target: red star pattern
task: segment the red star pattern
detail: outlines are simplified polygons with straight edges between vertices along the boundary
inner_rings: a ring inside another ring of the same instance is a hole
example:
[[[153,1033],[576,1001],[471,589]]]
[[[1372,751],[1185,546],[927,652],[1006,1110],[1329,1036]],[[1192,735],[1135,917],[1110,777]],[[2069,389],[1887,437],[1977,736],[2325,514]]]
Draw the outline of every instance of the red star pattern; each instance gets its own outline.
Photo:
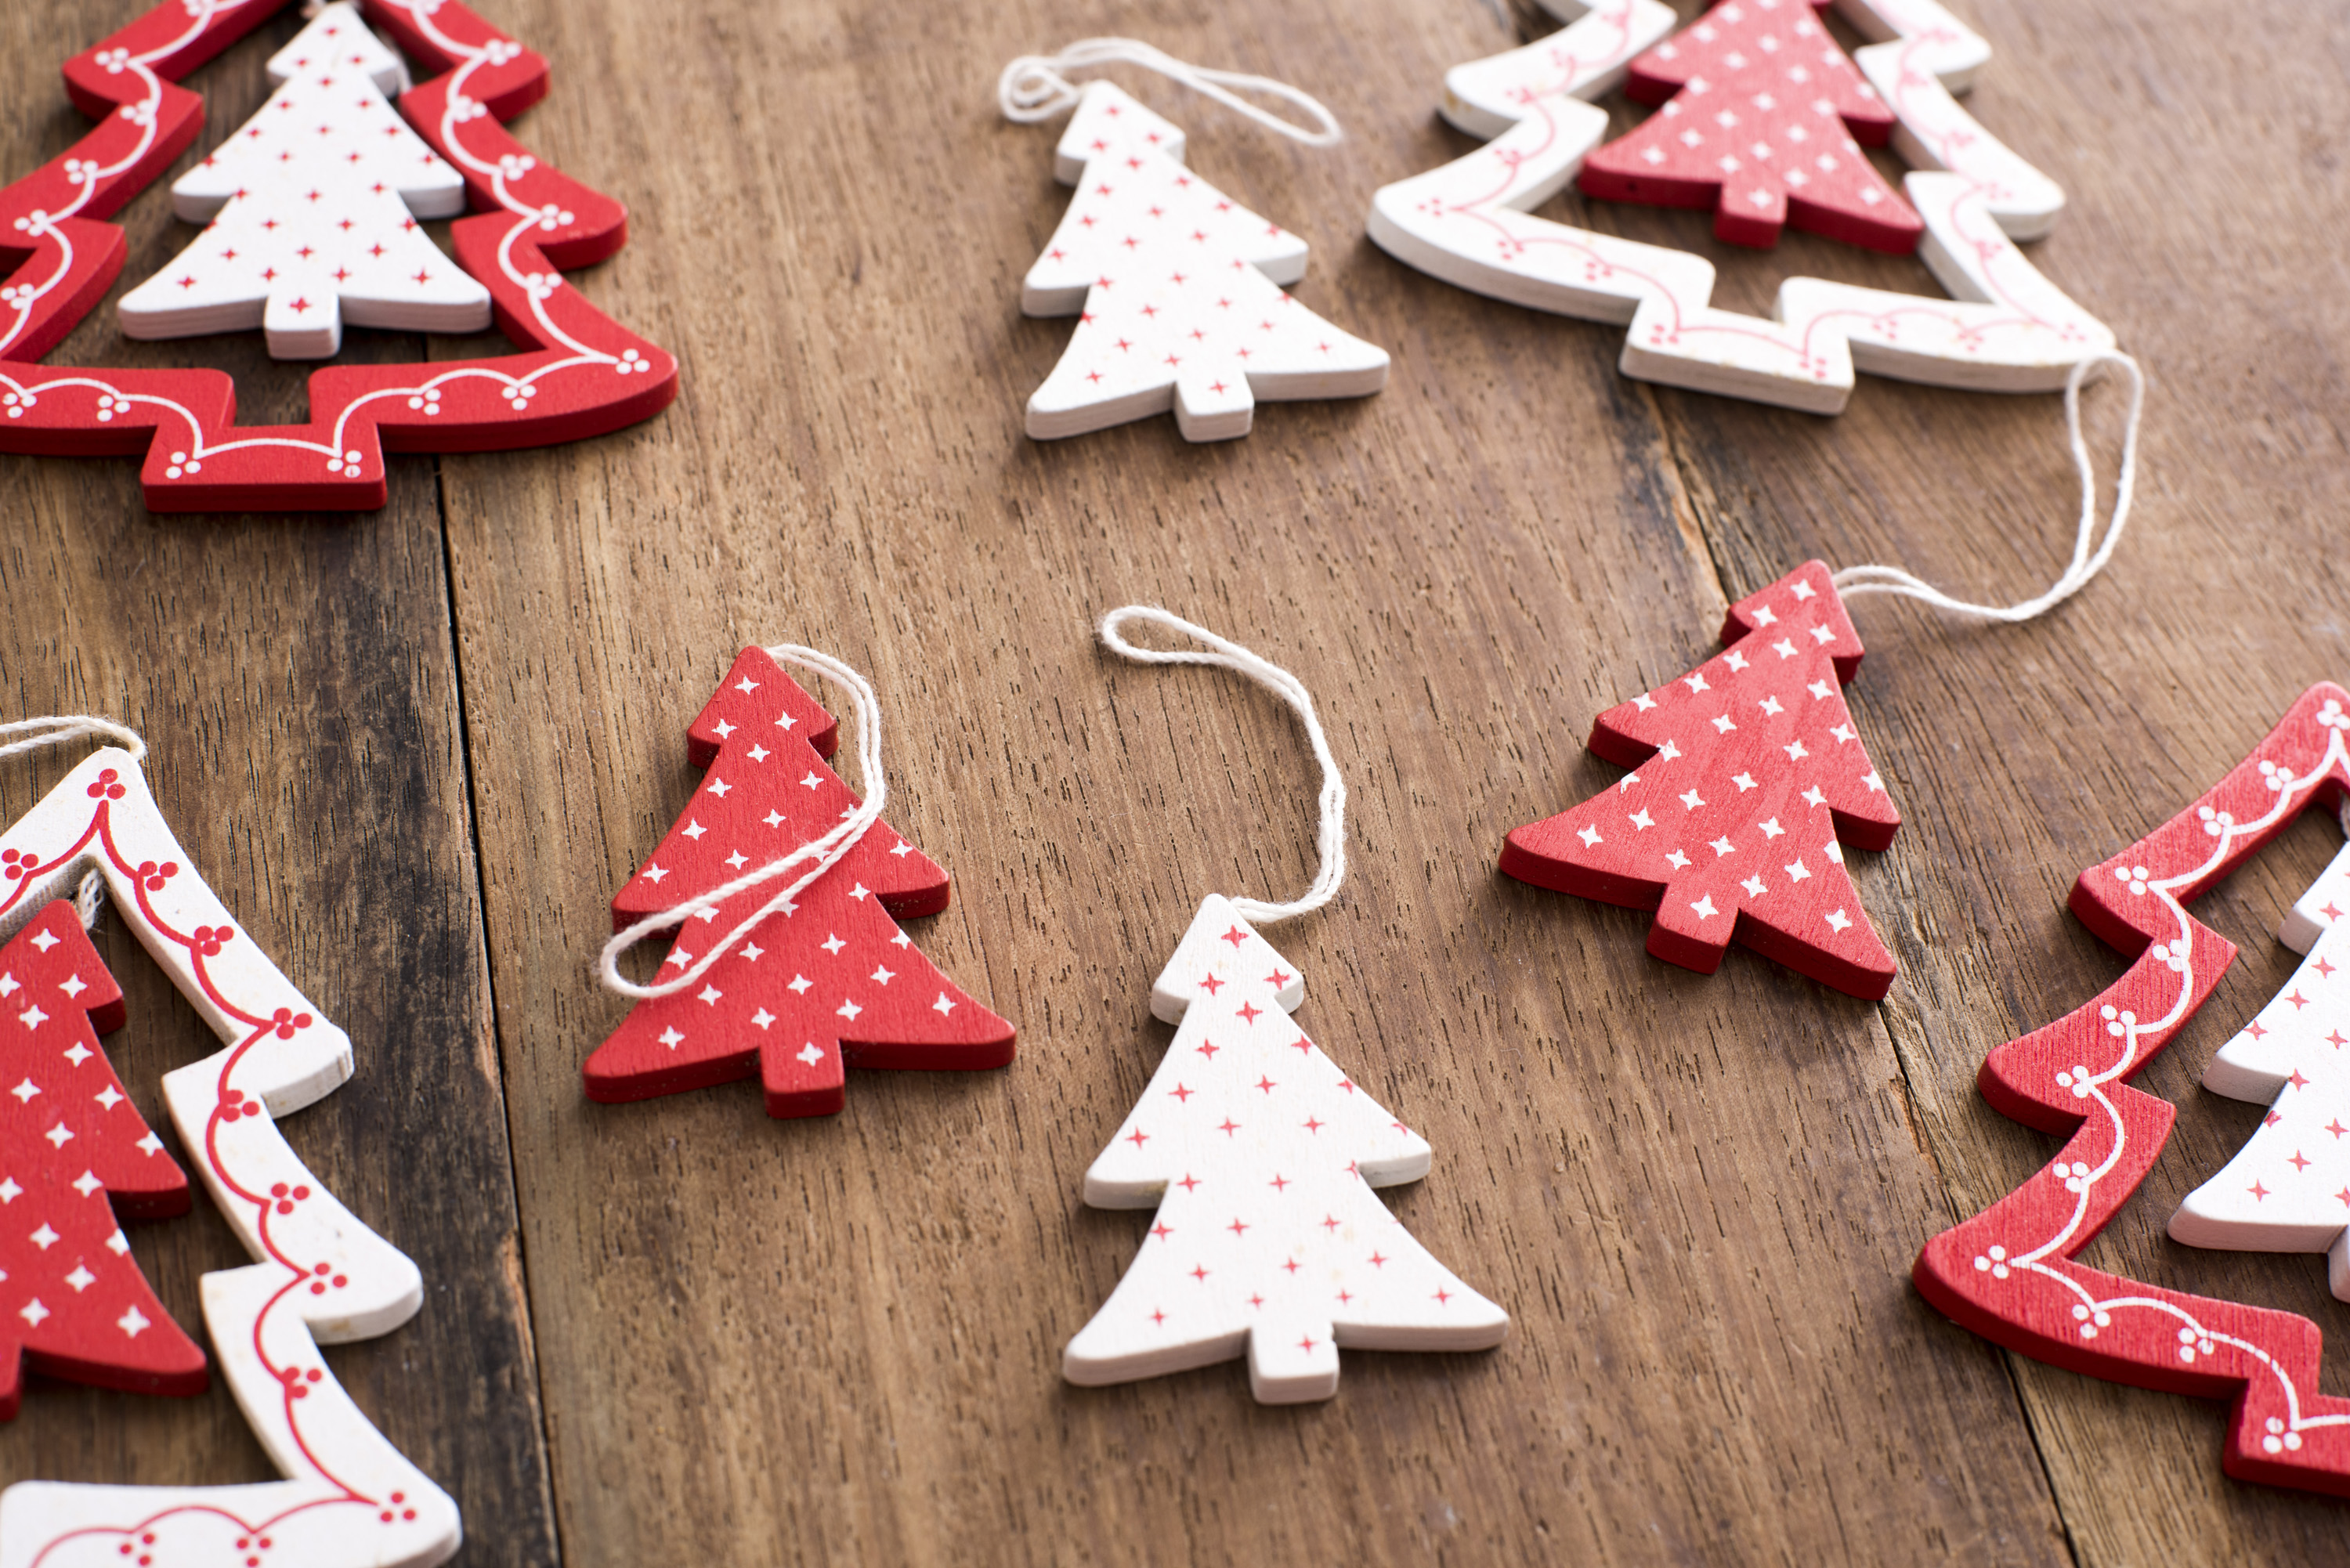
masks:
[[[1233,204],[1180,163],[1181,132],[1108,82],[1088,83],[1058,147],[1059,170],[1076,192],[1054,237],[1024,282],[1023,306],[1029,315],[1082,316],[1063,358],[1029,404],[1029,433],[1041,439],[1070,435],[1175,408],[1186,438],[1211,441],[1247,433],[1256,399],[1363,396],[1384,385],[1388,360],[1383,350],[1337,331],[1283,291],[1305,271],[1307,247],[1299,238]]]
[[[2259,1126],[2227,1166],[2187,1197],[2173,1225],[2174,1233],[2189,1242],[2291,1251],[2324,1251],[2345,1229],[2339,1197],[2350,1182],[2350,1058],[2341,1050],[2350,1033],[2350,924],[2334,923],[2326,891],[2350,874],[2350,850],[2295,905],[2310,920],[2299,929],[2316,934],[2288,987],[2217,1053],[2205,1076],[2206,1086],[2236,1097],[2270,1102]]]
[[[191,1201],[186,1177],[128,1098],[98,1042],[95,1026],[118,1027],[123,1021],[122,994],[85,935],[70,903],[50,904],[0,952],[0,1419],[13,1418],[19,1405],[22,1366],[93,1385],[145,1392],[192,1394],[206,1386],[205,1356],[172,1319],[144,1279],[117,1221],[116,1214],[158,1216],[185,1212]]]
[[[414,215],[452,216],[466,206],[463,179],[403,122],[378,83],[396,74],[398,60],[364,29],[323,16],[272,63],[273,71],[292,68],[261,112],[172,186],[175,212],[210,226],[167,267],[125,296],[120,305],[125,331],[136,337],[172,337],[262,327],[277,358],[320,358],[338,351],[344,322],[434,332],[477,332],[492,322],[489,291],[444,255],[414,223]]]
[[[892,918],[938,913],[950,898],[946,873],[880,822],[787,909],[767,916],[706,972],[702,985],[639,1003],[584,1068],[590,1099],[626,1101],[760,1075],[771,1116],[831,1115],[842,1106],[844,1064],[879,1068],[984,1068],[1003,1065],[1014,1054],[1014,1028],[948,980],[912,944]],[[762,649],[746,649],[689,731],[691,760],[707,771],[675,826],[612,904],[616,929],[716,888],[830,831],[854,806],[857,799],[824,760],[837,743],[835,721]],[[675,974],[787,884],[774,881],[749,888],[680,928],[660,972]]]
[[[1149,1142],[1133,1141],[1143,1124],[1130,1118],[1087,1173],[1087,1199],[1098,1206],[1156,1208],[1151,1237],[1178,1242],[1141,1250],[1116,1292],[1068,1349],[1069,1376],[1080,1382],[1107,1382],[1231,1355],[1235,1333],[1244,1335],[1258,1397],[1277,1401],[1325,1397],[1336,1387],[1337,1347],[1357,1330],[1384,1344],[1470,1348],[1498,1340],[1507,1318],[1452,1275],[1394,1220],[1373,1186],[1418,1177],[1427,1167],[1428,1147],[1365,1094],[1289,1020],[1281,997],[1295,998],[1296,974],[1220,898],[1207,900],[1153,993],[1185,998],[1179,1033],[1135,1114],[1149,1116]],[[1226,1036],[1220,1054],[1203,1055],[1210,1030]]]
[[[1588,742],[1595,753],[1635,771],[1578,806],[1510,834],[1500,869],[1522,881],[1659,913],[1647,945],[1653,955],[1711,973],[1734,938],[1822,982],[1870,1000],[1885,995],[1896,972],[1895,961],[1875,934],[1844,865],[1842,844],[1877,850],[1888,846],[1901,821],[1842,697],[1864,651],[1825,566],[1814,560],[1731,608],[1722,653],[1690,672],[1599,716]]]

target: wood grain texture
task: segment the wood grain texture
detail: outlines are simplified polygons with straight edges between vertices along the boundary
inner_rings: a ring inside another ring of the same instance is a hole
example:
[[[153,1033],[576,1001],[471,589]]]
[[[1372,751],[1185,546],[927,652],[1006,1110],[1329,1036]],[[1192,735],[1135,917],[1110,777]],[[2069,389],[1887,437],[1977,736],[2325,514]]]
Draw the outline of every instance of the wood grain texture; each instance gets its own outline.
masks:
[[[2038,626],[1982,632],[1878,599],[1856,609],[1871,654],[1848,696],[1908,825],[1856,877],[1903,975],[1873,1008],[1736,953],[1709,980],[1648,960],[1646,917],[1510,884],[1491,869],[1503,834],[1619,776],[1582,749],[1593,714],[1702,659],[1726,605],[1805,558],[1899,561],[1955,589],[2016,597],[2054,575],[2073,501],[2055,404],[1864,382],[1833,421],[1625,381],[1617,331],[1480,300],[1395,265],[1360,236],[1372,190],[1469,147],[1432,114],[1445,67],[1548,30],[1531,12],[1440,0],[1250,6],[722,3],[694,9],[504,0],[494,19],[554,60],[554,92],[515,127],[533,151],[630,204],[631,246],[574,282],[682,359],[681,400],[646,426],[566,449],[394,464],[391,509],[357,521],[147,519],[129,463],[0,463],[0,691],[11,713],[91,705],[144,723],[164,805],[225,897],[360,1044],[360,1076],[305,1116],[296,1139],[348,1202],[418,1258],[436,1294],[399,1334],[332,1354],[366,1407],[466,1506],[471,1562],[570,1562],[2156,1563],[2324,1561],[2341,1551],[2341,1504],[2226,1481],[2218,1409],[2017,1362],[1937,1318],[1906,1282],[1922,1241],[2028,1176],[2050,1147],[1974,1096],[1983,1054],[2095,992],[2118,963],[2063,910],[2070,879],[2200,790],[2345,651],[2331,500],[2343,484],[2343,19],[2280,3],[2047,8],[1966,0],[1997,50],[1974,108],[2074,197],[2038,265],[2114,325],[2155,376],[2138,524],[2110,578]],[[1435,1147],[1430,1176],[1388,1197],[1419,1238],[1517,1320],[1491,1355],[1354,1355],[1329,1406],[1260,1409],[1236,1365],[1107,1390],[1065,1386],[1059,1352],[1123,1273],[1147,1220],[1083,1208],[1079,1182],[1166,1048],[1147,988],[1205,892],[1285,896],[1310,876],[1312,764],[1278,706],[1227,675],[1131,668],[1093,647],[1091,622],[1130,598],[1162,602],[1293,668],[1315,691],[1353,794],[1352,876],[1336,906],[1266,933],[1307,975],[1309,1032]],[[1023,1027],[1020,1059],[997,1075],[862,1075],[839,1118],[776,1125],[748,1084],[621,1107],[585,1102],[577,1065],[626,1010],[589,981],[610,898],[689,795],[682,729],[742,644],[791,639],[837,651],[874,680],[888,716],[891,822],[957,877],[953,908],[909,929],[948,974]],[[1362,403],[1266,405],[1244,441],[1192,448],[1162,419],[1045,447],[1019,431],[1068,327],[1018,316],[1019,280],[1063,211],[1047,129],[1001,124],[991,86],[1009,57],[1106,31],[1299,83],[1351,131],[1334,151],[1295,150],[1145,77],[1120,79],[1189,130],[1194,167],[1315,247],[1299,297],[1395,357],[1388,390]],[[2161,1225],[2259,1115],[2195,1086],[2204,1059],[2293,967],[2266,930],[2334,847],[2313,820],[2198,909],[2246,951],[2201,1019],[2141,1081],[2184,1107],[2165,1162],[2088,1262],[2311,1314],[2334,1339],[2332,1387],[2350,1386],[2349,1328],[2316,1261],[2181,1249]],[[259,1473],[224,1396],[186,1406],[44,1386],[0,1438],[0,1471],[151,1480]],[[1714,254],[1725,304],[1757,309],[1791,271],[1930,290],[1923,267],[1794,234],[1767,256],[1716,246],[1705,218],[1564,199],[1593,226]],[[131,7],[8,16],[8,169],[72,133],[51,63]],[[117,1063],[144,1111],[194,1023],[143,963],[111,950],[132,997]],[[141,1232],[140,1261],[184,1321],[227,1231],[207,1219]],[[254,419],[300,392],[247,338],[137,350],[231,360]],[[261,39],[209,67],[213,136],[260,102]],[[132,207],[134,281],[176,234],[153,194]],[[125,358],[103,310],[60,355]],[[386,1148],[436,1174],[395,1200]],[[0,807],[55,774],[8,763]]]
[[[337,1376],[390,1439],[454,1494],[466,1515],[469,1563],[547,1563],[556,1552],[468,811],[442,536],[430,461],[395,459],[393,505],[369,519],[154,517],[141,507],[135,462],[12,458],[0,465],[0,705],[8,716],[94,711],[127,721],[147,736],[155,797],[203,874],[265,950],[351,1037],[358,1072],[347,1085],[284,1122],[286,1137],[334,1194],[421,1266],[426,1303],[412,1323],[381,1338],[325,1350]],[[219,1378],[195,1400],[139,1398],[34,1379],[19,1419],[0,1429],[0,1477],[197,1484],[271,1478],[272,1469]],[[161,1101],[160,1075],[215,1049],[218,1041],[111,916],[96,940],[127,993],[129,1024],[106,1044],[135,1103],[182,1158]],[[132,0],[37,17],[12,12],[5,102],[40,107],[0,123],[0,168],[19,169],[68,143],[79,129],[55,74],[66,53],[140,13]],[[237,376],[246,421],[299,418],[306,367],[272,367],[256,335],[167,344],[128,344],[113,327],[112,294],[54,356],[54,363],[224,364]],[[201,1195],[190,1218],[129,1228],[135,1253],[178,1321],[202,1340],[199,1275],[248,1261],[233,1232]],[[208,130],[176,173],[266,99],[262,62],[300,26],[290,12],[190,79],[208,99]],[[159,189],[127,211],[131,255],[117,291],[142,278],[186,241]],[[0,763],[0,815],[19,815],[82,753]],[[414,359],[421,339],[354,330],[345,357]]]

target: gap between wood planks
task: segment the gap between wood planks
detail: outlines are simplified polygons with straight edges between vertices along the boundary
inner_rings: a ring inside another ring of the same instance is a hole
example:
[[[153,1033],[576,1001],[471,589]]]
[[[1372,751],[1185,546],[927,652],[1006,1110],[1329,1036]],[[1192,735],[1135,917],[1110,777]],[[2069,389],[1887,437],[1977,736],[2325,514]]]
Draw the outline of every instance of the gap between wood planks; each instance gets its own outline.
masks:
[[[1696,574],[1715,593],[1714,602],[1701,608],[1709,625],[1725,616],[1729,605],[1753,589],[1749,584],[1731,593],[1727,564],[1714,544],[1707,509],[1700,499],[1705,488],[1701,474],[1688,462],[1678,426],[1665,412],[1653,384],[1627,379],[1626,387],[1638,389],[1670,461],[1662,475],[1670,497],[1675,519]],[[1900,1073],[1897,1080],[1904,1118],[1933,1172],[1934,1183],[1950,1223],[1955,1224],[1969,1217],[1958,1208],[1929,1126],[1922,1116],[1914,1081],[1913,1053],[1925,1049],[1925,1040],[1907,1013],[1895,1011],[1887,1000],[1872,1008],[1872,1025],[1883,1031]],[[2030,1441],[2052,1507],[2064,1532],[2064,1545],[2075,1568],[2086,1568],[2076,1532],[2052,1467],[2039,1414],[2015,1365],[2017,1352],[1993,1345]]]
[[[562,1511],[555,1496],[552,1430],[538,1347],[537,1297],[532,1286],[527,1229],[522,1221],[519,1171],[505,1059],[506,1046],[494,950],[489,940],[489,898],[472,748],[472,728],[467,674],[459,629],[456,581],[442,455],[431,458],[435,515],[442,549],[445,615],[457,723],[456,755],[465,805],[465,831],[473,854],[476,898],[484,915],[480,923],[481,961],[489,1010],[490,1029],[506,1161],[515,1191],[515,1265],[521,1288],[525,1347],[537,1412],[537,1438],[546,1461],[542,1468],[547,1492],[545,1502],[559,1564],[569,1560]],[[430,357],[428,339],[421,345],[419,358]]]

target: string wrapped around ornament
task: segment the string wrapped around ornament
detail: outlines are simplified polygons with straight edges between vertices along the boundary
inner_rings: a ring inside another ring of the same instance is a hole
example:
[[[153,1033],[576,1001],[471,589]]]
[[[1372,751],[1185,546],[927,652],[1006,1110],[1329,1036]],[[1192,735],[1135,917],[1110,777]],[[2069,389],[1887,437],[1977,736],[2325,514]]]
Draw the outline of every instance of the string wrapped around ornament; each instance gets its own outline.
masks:
[[[1993,607],[1960,600],[1896,566],[1866,564],[1834,572],[1815,559],[1729,607],[1721,653],[1692,670],[1596,717],[1587,745],[1598,756],[1632,771],[1599,796],[1510,833],[1498,862],[1503,874],[1537,886],[1658,913],[1647,946],[1657,958],[1711,974],[1733,940],[1836,990],[1874,1001],[1888,992],[1898,965],[1872,927],[1843,862],[1846,846],[1877,851],[1890,846],[1901,817],[1854,723],[1841,690],[1855,678],[1864,652],[1845,600],[1876,593],[1914,598],[1951,613],[2011,624],[2033,619],[2071,597],[2103,570],[2122,538],[2132,502],[2146,379],[2133,358],[2108,354],[2076,366],[2065,388],[2065,419],[2083,496],[2072,558],[2047,591],[2018,604]],[[2099,536],[2094,468],[2081,429],[2080,397],[2085,379],[2106,364],[2120,368],[2131,382],[2114,511]]]
[[[946,873],[880,820],[887,798],[879,701],[867,680],[847,663],[813,649],[787,644],[744,649],[689,730],[690,756],[706,775],[661,846],[612,900],[613,935],[597,963],[603,985],[639,1003],[584,1064],[584,1092],[597,1102],[631,1101],[759,1075],[771,1116],[833,1115],[845,1104],[844,1066],[939,1070],[997,1068],[1013,1059],[1015,1030],[935,969],[894,921],[943,910],[951,895]],[[827,677],[850,691],[858,726],[859,774],[868,794],[860,802],[826,762],[838,742],[836,721],[785,672],[785,664]],[[660,980],[641,984],[619,974],[618,958],[640,940],[674,930]]]
[[[1202,664],[1236,670],[1264,685],[1295,710],[1321,772],[1317,873],[1305,895],[1285,904],[1208,895],[1151,989],[1150,1012],[1178,1030],[1141,1099],[1085,1176],[1084,1199],[1094,1208],[1156,1210],[1140,1251],[1116,1290],[1066,1350],[1064,1376],[1080,1386],[1121,1383],[1247,1356],[1254,1397],[1271,1405],[1326,1399],[1336,1393],[1340,1348],[1450,1351],[1492,1348],[1508,1334],[1509,1316],[1439,1262],[1388,1210],[1372,1189],[1418,1179],[1430,1168],[1430,1146],[1381,1106],[1288,1018],[1305,1000],[1304,976],[1253,929],[1317,909],[1336,897],[1345,874],[1345,786],[1306,688],[1285,670],[1167,610],[1136,604],[1111,612],[1100,625],[1104,644],[1126,658],[1150,664]],[[1152,624],[1197,641],[1206,651],[1139,648],[1124,636],[1134,623]]]
[[[1055,178],[1077,192],[1023,286],[1022,311],[1030,317],[1080,317],[1062,359],[1028,402],[1026,433],[1039,441],[1076,435],[1173,410],[1180,434],[1192,442],[1232,439],[1250,432],[1256,401],[1367,397],[1386,385],[1387,352],[1336,328],[1283,291],[1305,273],[1306,243],[1242,207],[1184,166],[1184,133],[1107,79],[1074,85],[1064,72],[1118,63],[1140,66],[1211,98],[1278,134],[1315,148],[1336,144],[1342,133],[1331,112],[1307,94],[1271,78],[1193,67],[1138,40],[1095,37],[1048,57],[1020,57],[1003,70],[997,102],[1006,119],[1029,124],[1074,109],[1056,148]],[[1268,112],[1234,93],[1235,88],[1277,98],[1313,119],[1312,128]]]

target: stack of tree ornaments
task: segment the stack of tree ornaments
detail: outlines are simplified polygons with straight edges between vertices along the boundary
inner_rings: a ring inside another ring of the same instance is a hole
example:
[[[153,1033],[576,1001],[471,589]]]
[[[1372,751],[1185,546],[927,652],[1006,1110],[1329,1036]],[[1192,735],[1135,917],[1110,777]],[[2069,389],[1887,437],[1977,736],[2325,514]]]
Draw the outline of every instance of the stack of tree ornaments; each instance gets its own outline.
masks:
[[[118,308],[124,334],[134,338],[169,338],[262,327],[273,358],[326,359],[339,351],[343,324],[442,334],[483,331],[491,322],[490,291],[442,254],[416,220],[453,217],[466,209],[464,180],[404,122],[390,99],[410,87],[402,62],[364,26],[348,0],[334,0],[267,63],[268,76],[280,86],[260,112],[172,186],[173,212],[184,221],[211,225],[168,265],[122,298]]]
[[[964,1070],[1001,1067],[1014,1058],[1014,1027],[952,983],[922,955],[894,920],[943,911],[951,896],[947,874],[879,819],[886,799],[878,700],[863,677],[843,662],[808,648],[746,648],[688,731],[691,760],[706,773],[670,835],[612,902],[613,936],[598,963],[603,983],[639,1003],[584,1066],[585,1091],[594,1101],[628,1102],[759,1075],[771,1116],[833,1115],[844,1106],[846,1067]],[[837,722],[783,670],[779,660],[827,676],[849,689],[857,707],[861,778],[869,794],[861,803],[826,762],[838,744]],[[629,948],[660,931],[676,931],[657,981],[644,985],[621,977],[616,961]]]
[[[2048,592],[2001,608],[1959,601],[1898,568],[1866,565],[1834,573],[1815,560],[1731,607],[1721,638],[1726,651],[1679,677],[1598,716],[1588,749],[1632,772],[1579,806],[1512,831],[1500,856],[1500,870],[1524,882],[1657,913],[1647,944],[1655,957],[1711,974],[1733,940],[1837,990],[1872,1000],[1887,994],[1898,969],[1872,928],[1844,864],[1844,846],[1879,851],[1890,846],[1901,817],[1842,696],[1864,655],[1844,597],[1894,593],[1965,615],[2012,624],[2044,613],[2083,587],[2108,561],[2128,521],[2145,382],[2133,360],[2114,357],[2077,367],[2067,387],[2065,413],[2083,495],[2072,560]],[[2080,427],[2079,390],[2086,375],[2106,362],[2120,366],[2132,380],[2122,463],[2111,520],[2096,543],[2095,478]]]
[[[1654,0],[1542,0],[1571,23],[1554,36],[1451,70],[1444,82],[1443,118],[1489,145],[1376,192],[1368,235],[1399,261],[1459,286],[1522,306],[1625,327],[1619,368],[1626,376],[1824,413],[1843,410],[1858,372],[1989,391],[2055,390],[2078,365],[2114,351],[2114,332],[2043,275],[2018,246],[2048,234],[2064,202],[2060,188],[1976,120],[1957,99],[1991,56],[1989,45],[1935,0],[1835,0],[1837,10],[1872,43],[1848,57],[1815,15],[1828,0],[1721,0],[1676,35],[1676,10]],[[1741,244],[1771,245],[1784,223],[1875,249],[1918,253],[1950,297],[1907,295],[1817,276],[1785,278],[1767,317],[1716,306],[1714,264],[1696,253],[1626,239],[1535,214],[1572,182],[1587,196],[1714,210],[1716,236]],[[1659,112],[1611,144],[1608,115],[1592,102],[1618,86]],[[1858,143],[1889,143],[1912,168],[1898,193],[1877,175]]]
[[[1430,1146],[1382,1107],[1289,1019],[1305,1001],[1305,976],[1253,927],[1308,912],[1334,898],[1344,877],[1344,787],[1309,695],[1294,676],[1241,647],[1155,607],[1128,606],[1106,617],[1101,636],[1111,649],[1139,662],[1206,664],[1236,670],[1264,684],[1295,708],[1322,770],[1319,872],[1306,895],[1286,905],[1209,895],[1151,989],[1150,1012],[1178,1030],[1138,1106],[1086,1173],[1084,1199],[1097,1208],[1156,1210],[1140,1252],[1115,1292],[1066,1349],[1065,1376],[1080,1385],[1107,1385],[1247,1357],[1255,1398],[1278,1405],[1329,1398],[1337,1389],[1340,1348],[1450,1351],[1492,1348],[1508,1334],[1508,1315],[1437,1262],[1387,1210],[1373,1189],[1418,1179],[1430,1169]],[[1211,651],[1148,649],[1128,642],[1123,628],[1141,621],[1192,638]]]
[[[12,1239],[0,1242],[0,1355],[20,1346],[35,1367],[109,1386],[184,1396],[206,1387],[203,1359],[147,1290],[110,1212],[164,1215],[187,1207],[185,1180],[140,1120],[88,1033],[123,1023],[122,995],[81,935],[77,909],[56,896],[78,887],[91,919],[101,884],[124,924],[222,1042],[220,1050],[166,1075],[161,1088],[182,1147],[253,1262],[204,1275],[202,1309],[220,1373],[282,1480],[209,1487],[102,1485],[19,1480],[0,1495],[0,1566],[279,1563],[312,1568],[424,1568],[453,1554],[462,1537],[456,1503],[390,1444],[339,1385],[317,1347],[389,1334],[423,1304],[417,1265],[344,1206],[288,1145],[278,1122],[338,1088],[355,1070],[351,1042],[272,964],[205,883],[163,818],[140,766],[146,749],[137,734],[104,720],[68,716],[0,725],[0,755],[94,737],[120,742],[92,753],[0,837],[0,930],[19,930],[0,956],[11,1098],[0,1118],[0,1206]]]
[[[2132,958],[2126,973],[2077,1009],[1990,1053],[1978,1077],[1982,1096],[2002,1114],[2066,1139],[2054,1159],[1998,1201],[1928,1241],[1912,1272],[1920,1294],[1959,1323],[2006,1346],[2087,1376],[2231,1401],[2222,1468],[2234,1478],[2350,1496],[2350,1400],[2324,1392],[2321,1327],[2296,1314],[2191,1293],[2086,1266],[2080,1257],[2157,1165],[2176,1116],[2174,1106],[2130,1083],[2181,1031],[2216,988],[2237,949],[2186,909],[2315,804],[2350,799],[2350,691],[2324,682],[2306,691],[2249,754],[2194,803],[2075,880],[2069,907],[2095,935]],[[2205,1082],[2220,1092],[2274,1103],[2236,1160],[2187,1199],[2170,1222],[2173,1236],[2199,1246],[2336,1252],[2350,1187],[2335,1146],[2350,1134],[2337,1060],[2346,1033],[2334,946],[2350,882],[2339,859],[2287,920],[2288,939],[2315,938],[2309,959],[2281,997],[2220,1053]]]
[[[518,353],[323,366],[308,378],[306,423],[237,425],[237,388],[225,371],[188,362],[166,368],[39,364],[108,294],[130,251],[123,227],[109,221],[193,145],[203,122],[203,100],[176,83],[261,25],[289,0],[159,4],[63,64],[67,88],[92,126],[36,170],[0,187],[0,234],[30,254],[0,300],[0,451],[144,456],[141,483],[151,510],[192,511],[379,507],[388,498],[385,452],[485,452],[582,439],[651,416],[675,395],[673,358],[596,307],[562,273],[611,257],[629,237],[627,209],[525,149],[504,126],[548,92],[549,63],[456,0],[367,0],[367,18],[427,77],[418,87],[348,4],[327,3],[270,62],[276,93],[174,188],[179,215],[211,225],[120,302],[120,325],[131,337],[178,337],[260,327],[278,358],[320,359],[336,354],[346,322],[425,333],[473,332],[495,323]],[[446,254],[420,223],[451,216]]]
[[[1384,388],[1389,361],[1386,351],[1336,328],[1284,291],[1305,274],[1307,247],[1304,240],[1245,209],[1185,167],[1183,132],[1106,79],[1074,87],[1061,71],[1117,62],[1142,65],[1211,97],[1275,131],[1313,147],[1336,143],[1341,133],[1326,109],[1301,91],[1265,78],[1197,68],[1129,39],[1090,39],[1051,57],[1025,57],[1007,66],[999,84],[999,106],[1009,119],[1035,123],[1075,106],[1055,151],[1055,177],[1077,192],[1023,286],[1022,310],[1029,316],[1080,317],[1062,360],[1028,402],[1026,433],[1039,441],[1076,435],[1173,410],[1180,434],[1194,442],[1247,435],[1257,402],[1365,397]],[[1295,105],[1319,122],[1312,130],[1264,112],[1227,90],[1234,86],[1272,95]]]

